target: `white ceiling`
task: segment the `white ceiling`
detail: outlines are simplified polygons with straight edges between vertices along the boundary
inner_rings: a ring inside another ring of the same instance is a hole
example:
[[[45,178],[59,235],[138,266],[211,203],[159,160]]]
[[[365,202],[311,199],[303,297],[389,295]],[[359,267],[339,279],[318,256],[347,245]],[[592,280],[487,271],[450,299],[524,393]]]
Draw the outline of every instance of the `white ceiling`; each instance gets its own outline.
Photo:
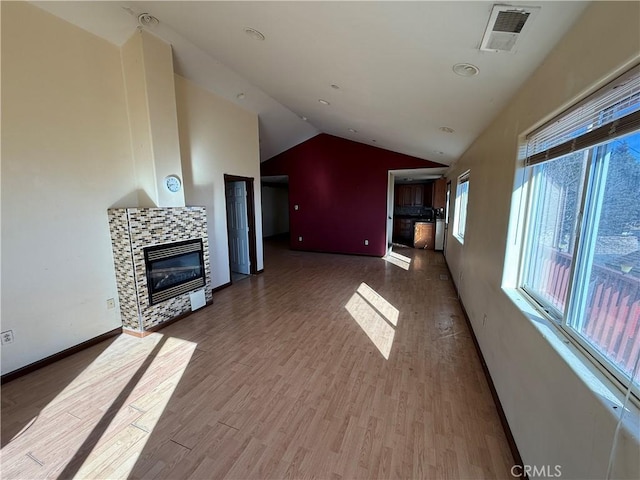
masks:
[[[136,29],[138,13],[149,12],[161,21],[156,27],[145,27],[173,45],[177,73],[259,115],[261,161],[265,160],[321,132],[445,164],[454,162],[493,119],[578,17],[588,2],[508,2],[512,5],[541,6],[513,53],[491,53],[478,50],[494,2],[479,1],[369,2],[249,2],[239,1],[47,2],[32,3],[115,44],[122,45]],[[461,61],[479,66],[480,74],[466,79],[453,73],[452,66]],[[259,42],[244,33],[246,26],[261,31],[267,39]],[[453,134],[440,131],[443,126],[456,130]],[[318,103],[321,98],[330,102],[330,107]]]

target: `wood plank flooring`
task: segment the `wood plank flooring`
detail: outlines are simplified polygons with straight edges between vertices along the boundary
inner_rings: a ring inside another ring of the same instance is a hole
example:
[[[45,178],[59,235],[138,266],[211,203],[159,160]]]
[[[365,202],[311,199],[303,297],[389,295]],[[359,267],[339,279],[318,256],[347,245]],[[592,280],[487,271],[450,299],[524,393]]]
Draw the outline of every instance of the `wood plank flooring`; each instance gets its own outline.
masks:
[[[265,478],[368,479],[407,478],[452,479],[509,478],[513,460],[441,254],[426,250],[398,249],[399,256],[390,259],[295,252],[274,241],[265,243],[265,272],[214,294],[214,304],[143,339],[122,335],[4,385],[2,389],[2,442],[1,459],[2,479],[79,478],[242,479]]]

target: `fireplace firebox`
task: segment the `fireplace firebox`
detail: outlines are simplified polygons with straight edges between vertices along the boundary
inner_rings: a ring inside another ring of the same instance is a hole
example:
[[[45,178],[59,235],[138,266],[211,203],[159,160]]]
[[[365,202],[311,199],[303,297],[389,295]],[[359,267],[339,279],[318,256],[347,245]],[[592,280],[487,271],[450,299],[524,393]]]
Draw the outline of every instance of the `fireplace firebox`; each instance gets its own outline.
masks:
[[[203,244],[201,239],[190,240],[148,247],[144,248],[144,253],[149,301],[151,306],[179,295],[205,286],[206,281],[203,257]]]

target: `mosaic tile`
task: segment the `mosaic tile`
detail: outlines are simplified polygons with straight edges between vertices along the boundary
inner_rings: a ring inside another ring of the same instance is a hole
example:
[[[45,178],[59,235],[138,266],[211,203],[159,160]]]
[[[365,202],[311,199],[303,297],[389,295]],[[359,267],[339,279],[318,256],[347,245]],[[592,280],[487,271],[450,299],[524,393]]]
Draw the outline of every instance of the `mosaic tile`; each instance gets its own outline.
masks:
[[[210,259],[207,231],[206,207],[173,207],[171,208],[141,208],[109,209],[108,214],[120,308],[123,327],[138,331],[148,330],[191,310],[189,292],[177,296],[152,306],[149,303],[143,248],[199,238],[203,239],[203,260],[205,268],[205,297],[208,302],[212,299]]]

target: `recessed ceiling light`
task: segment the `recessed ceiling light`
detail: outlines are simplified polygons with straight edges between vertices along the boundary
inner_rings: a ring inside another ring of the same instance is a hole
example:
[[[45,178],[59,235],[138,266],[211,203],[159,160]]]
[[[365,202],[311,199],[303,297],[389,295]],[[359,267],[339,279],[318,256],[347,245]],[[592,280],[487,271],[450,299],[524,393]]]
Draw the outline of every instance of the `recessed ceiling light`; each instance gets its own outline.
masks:
[[[444,152],[442,151],[435,151],[433,152],[439,155],[444,155]]]
[[[378,142],[374,139],[370,140],[374,143],[376,143]]]
[[[299,116],[303,121],[307,121],[309,119],[305,116],[301,115]]]
[[[459,63],[452,66],[453,71],[458,75],[466,77],[476,76],[479,72],[479,68],[477,66],[467,63]]]
[[[138,17],[138,21],[139,25],[144,26],[154,26],[159,24],[159,20],[155,17],[152,15],[148,13],[141,13]]]
[[[265,41],[265,36],[259,31],[255,29],[248,27],[247,26],[244,30],[245,34],[246,34],[255,40],[261,41]]]
[[[352,133],[357,133],[357,130],[356,130],[352,128],[348,128],[348,131]]]
[[[439,130],[446,133],[450,133],[450,134],[455,132],[454,129],[453,129],[449,127],[443,126],[439,128]]]
[[[336,90],[338,90],[341,88],[338,85],[334,84],[332,84],[331,87],[332,88]]]
[[[241,100],[245,98],[245,93],[241,93],[243,92],[239,93],[236,96],[237,99]]]
[[[323,99],[319,99],[318,101],[322,104],[327,106],[331,105],[329,104],[331,103]]]

